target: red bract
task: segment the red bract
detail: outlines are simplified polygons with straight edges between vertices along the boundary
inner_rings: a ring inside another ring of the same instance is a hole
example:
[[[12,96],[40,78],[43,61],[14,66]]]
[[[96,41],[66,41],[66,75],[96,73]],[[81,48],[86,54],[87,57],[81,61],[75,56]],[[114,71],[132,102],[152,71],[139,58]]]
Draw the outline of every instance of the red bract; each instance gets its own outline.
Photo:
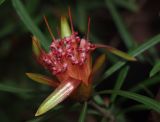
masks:
[[[58,81],[39,74],[29,73],[27,73],[27,76],[32,79],[38,82],[45,84],[47,84],[55,88],[56,88],[46,99],[41,105],[38,110],[36,114],[36,116],[38,116],[50,110],[69,96],[72,95],[71,97],[79,101],[85,101],[89,99],[91,95],[92,89],[92,77],[98,70],[104,62],[105,58],[104,59],[104,55],[97,59],[92,69],[91,58],[91,53],[97,48],[104,48],[112,53],[113,53],[125,59],[134,61],[135,59],[136,58],[132,57],[125,53],[112,47],[106,45],[96,44],[91,44],[88,40],[88,36],[87,39],[83,38],[80,38],[77,33],[73,30],[72,20],[70,15],[71,26],[72,30],[72,34],[70,31],[69,25],[68,24],[66,18],[62,18],[61,23],[61,34],[62,38],[56,39],[55,39],[47,22],[45,18],[45,20],[49,31],[51,35],[53,40],[50,46],[50,48],[49,52],[45,52],[41,47],[38,40],[34,35],[33,38],[33,43],[34,55],[35,53],[37,59],[40,63],[43,66],[50,71],[53,75],[57,77]]]

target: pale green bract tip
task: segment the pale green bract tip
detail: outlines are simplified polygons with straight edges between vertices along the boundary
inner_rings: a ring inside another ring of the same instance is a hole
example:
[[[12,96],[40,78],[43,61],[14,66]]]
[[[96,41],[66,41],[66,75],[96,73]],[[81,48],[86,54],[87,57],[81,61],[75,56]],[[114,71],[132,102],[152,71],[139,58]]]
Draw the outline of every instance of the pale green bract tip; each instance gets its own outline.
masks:
[[[67,20],[66,17],[61,17],[61,36],[62,38],[67,37],[71,35],[71,30]]]
[[[56,106],[57,105],[61,102],[68,97],[77,86],[77,84],[75,88],[74,82],[73,84],[72,80],[70,83],[70,81],[68,82],[62,83],[59,87],[48,96],[40,106],[37,111],[35,115],[35,116],[39,116],[45,113]]]

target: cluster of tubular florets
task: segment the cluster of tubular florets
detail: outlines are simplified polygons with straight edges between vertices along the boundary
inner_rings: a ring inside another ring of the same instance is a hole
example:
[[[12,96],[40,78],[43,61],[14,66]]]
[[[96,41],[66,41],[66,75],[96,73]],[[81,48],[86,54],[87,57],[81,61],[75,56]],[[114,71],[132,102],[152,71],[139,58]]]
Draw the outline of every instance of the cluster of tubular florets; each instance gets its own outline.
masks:
[[[58,73],[61,73],[66,71],[68,67],[68,63],[72,64],[73,65],[78,65],[80,66],[84,64],[87,59],[88,54],[93,50],[95,49],[95,45],[92,44],[86,40],[82,38],[82,40],[78,35],[77,37],[77,33],[73,33],[71,36],[63,38],[64,39],[59,39],[53,40],[53,41],[50,46],[50,52],[47,54],[43,54],[41,57],[42,62],[44,66],[48,69],[55,75]]]

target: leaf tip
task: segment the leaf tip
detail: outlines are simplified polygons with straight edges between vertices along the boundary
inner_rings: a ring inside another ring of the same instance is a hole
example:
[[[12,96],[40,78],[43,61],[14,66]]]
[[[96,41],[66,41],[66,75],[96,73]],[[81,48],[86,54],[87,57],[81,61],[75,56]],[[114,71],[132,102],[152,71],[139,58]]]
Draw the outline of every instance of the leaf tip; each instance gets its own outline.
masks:
[[[48,108],[46,104],[41,104],[37,111],[36,110],[35,116],[40,116],[44,114],[50,110],[51,108],[52,107]]]
[[[45,113],[42,112],[38,109],[36,113],[35,114],[36,117],[41,115]]]
[[[128,60],[132,61],[136,61],[138,60],[134,57],[130,56],[130,59]]]
[[[26,74],[29,78],[30,77],[30,73],[25,73],[25,76]]]
[[[110,46],[101,44],[96,44],[96,47],[99,48],[104,48],[108,51],[120,57],[129,61],[136,61],[138,60],[134,57],[122,51]]]

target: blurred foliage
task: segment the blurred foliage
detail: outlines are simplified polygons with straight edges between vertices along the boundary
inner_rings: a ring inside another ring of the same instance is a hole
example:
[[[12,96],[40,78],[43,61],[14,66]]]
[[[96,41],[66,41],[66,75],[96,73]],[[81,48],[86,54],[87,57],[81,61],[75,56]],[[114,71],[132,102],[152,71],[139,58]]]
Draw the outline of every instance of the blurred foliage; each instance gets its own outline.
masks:
[[[160,108],[159,109],[160,99],[156,97],[160,94],[158,91],[160,82],[160,67],[159,59],[160,55],[158,50],[160,49],[159,45],[160,39],[159,9],[160,1],[142,0],[103,0],[99,1],[95,0],[79,0],[75,1],[57,0],[49,0],[45,1],[39,0],[0,0],[0,21],[1,19],[0,27],[0,84],[0,122],[48,122],[52,121],[57,122],[73,122],[77,121],[82,122],[96,122],[108,122],[107,117],[114,117],[116,122],[143,122],[151,120],[159,116]],[[102,75],[95,77],[95,92],[89,103],[79,103],[73,104],[69,101],[65,102],[43,116],[38,117],[34,117],[36,110],[42,101],[52,90],[51,88],[34,82],[28,79],[25,74],[27,72],[38,72],[36,73],[51,75],[46,71],[36,62],[32,53],[31,39],[32,35],[36,35],[41,41],[42,46],[47,50],[51,40],[51,38],[44,23],[43,16],[47,16],[50,25],[56,38],[59,36],[57,31],[60,29],[60,15],[68,15],[67,10],[69,6],[71,8],[75,30],[80,33],[81,37],[86,37],[88,17],[91,17],[91,24],[89,38],[91,42],[107,44],[127,52],[133,56],[137,56],[138,62],[126,62],[116,57],[102,49],[96,51],[93,57],[93,63],[98,56],[98,55],[103,53],[107,54],[107,60],[104,66],[100,70]],[[155,122],[159,121],[154,119]],[[98,94],[103,92],[103,94]],[[153,112],[151,113],[151,108]]]

